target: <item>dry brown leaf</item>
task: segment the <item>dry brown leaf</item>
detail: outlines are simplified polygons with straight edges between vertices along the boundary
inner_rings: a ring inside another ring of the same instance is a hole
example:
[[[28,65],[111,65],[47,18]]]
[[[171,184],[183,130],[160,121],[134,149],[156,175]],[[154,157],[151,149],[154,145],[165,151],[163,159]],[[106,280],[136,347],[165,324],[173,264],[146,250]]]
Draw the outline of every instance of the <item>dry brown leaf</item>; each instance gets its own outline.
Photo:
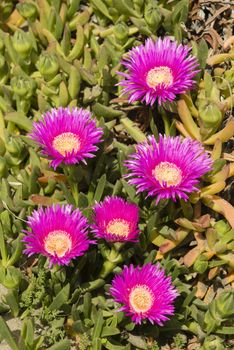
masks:
[[[228,276],[223,279],[223,284],[226,285],[230,284],[230,283],[234,282],[234,271],[230,272]]]
[[[208,195],[204,197],[203,198],[203,202],[210,208],[223,215],[229,223],[233,229],[234,227],[234,207],[228,202],[224,199],[216,195]]]
[[[45,196],[33,194],[29,198],[34,204],[46,206],[50,206],[54,204],[59,202],[58,200],[51,197],[47,197]]]
[[[210,270],[208,273],[208,279],[211,280],[216,277],[219,273],[220,268],[219,267],[215,267],[211,269]]]
[[[209,30],[204,31],[204,33],[200,36],[202,37],[206,40],[215,51],[218,49],[219,45],[222,45],[223,43],[222,39],[221,38],[218,34],[215,29],[211,28],[207,29]]]
[[[170,240],[168,240],[166,239],[162,245],[161,245],[159,249],[162,254],[164,254],[176,247],[177,244],[175,244],[177,243]]]
[[[200,224],[202,228],[206,228],[210,227],[210,224],[211,218],[209,214],[206,214],[202,216],[197,220],[199,224]]]
[[[20,27],[25,21],[25,20],[20,14],[16,8],[11,14],[7,20],[6,22],[7,26],[9,26],[11,29],[15,27]]]
[[[229,37],[227,40],[226,39],[223,45],[224,50],[225,49],[227,49],[231,46],[234,45],[234,36]]]
[[[212,286],[208,288],[207,292],[203,301],[208,305],[213,300],[215,296],[215,294],[213,286]]]
[[[184,264],[188,267],[192,266],[201,253],[201,250],[197,247],[195,247],[186,254],[183,259]]]
[[[53,179],[58,182],[66,182],[67,178],[67,177],[63,174],[56,173],[52,171],[44,170],[43,172],[44,176],[39,177],[38,180],[41,183],[48,183],[49,178],[50,179]]]
[[[197,294],[195,294],[197,298],[202,299],[203,299],[204,295],[205,297],[206,291],[207,293],[208,286],[203,283],[202,281],[198,281],[196,288],[197,288],[196,293]]]

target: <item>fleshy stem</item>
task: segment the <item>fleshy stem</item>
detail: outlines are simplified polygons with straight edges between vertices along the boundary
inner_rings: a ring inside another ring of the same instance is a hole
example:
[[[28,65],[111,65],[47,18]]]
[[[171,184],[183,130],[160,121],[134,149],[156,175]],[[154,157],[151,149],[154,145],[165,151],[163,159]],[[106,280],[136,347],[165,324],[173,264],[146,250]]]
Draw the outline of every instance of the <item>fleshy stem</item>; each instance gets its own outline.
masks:
[[[120,251],[122,248],[124,244],[119,242],[113,244],[110,250],[105,248],[101,249],[101,252],[104,258],[106,258],[106,259],[103,264],[100,274],[100,277],[103,278],[110,274],[119,263],[123,262],[124,258]]]
[[[68,182],[70,186],[72,194],[74,201],[75,206],[77,207],[78,205],[78,195],[79,197],[78,183],[76,182],[75,171],[76,170],[74,166],[70,165],[67,165],[63,167],[64,171],[64,174],[67,176]]]
[[[165,112],[162,109],[161,113],[164,125],[165,132],[166,136],[170,136],[170,124],[169,119]]]

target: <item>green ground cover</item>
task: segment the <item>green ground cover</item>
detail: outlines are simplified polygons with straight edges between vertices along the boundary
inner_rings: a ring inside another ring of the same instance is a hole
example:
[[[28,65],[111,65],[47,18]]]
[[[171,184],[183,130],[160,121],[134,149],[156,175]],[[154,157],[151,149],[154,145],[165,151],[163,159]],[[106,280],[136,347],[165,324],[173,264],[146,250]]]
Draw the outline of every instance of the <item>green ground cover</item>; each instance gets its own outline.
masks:
[[[211,16],[220,22],[213,28],[220,34],[216,45],[207,38],[193,33],[201,33],[193,16],[194,2],[205,15],[210,11],[204,2],[153,0],[55,0],[15,1],[0,1],[0,315],[0,349],[99,350],[103,349],[118,350],[151,349],[172,350],[221,350],[234,348],[234,221],[233,194],[234,157],[233,150],[234,123],[232,116],[234,101],[234,40],[229,30],[231,22],[224,23],[231,15],[231,4],[220,5],[212,15],[206,19],[206,24],[212,23]],[[105,196],[119,196],[137,205],[140,210],[140,238],[138,243],[127,242],[119,251],[116,244],[100,240],[82,256],[75,259],[67,266],[50,266],[47,258],[40,254],[29,257],[22,253],[26,246],[22,241],[27,224],[27,217],[36,209],[57,204],[73,204],[92,222],[93,205],[104,200]],[[189,194],[189,201],[167,199],[155,204],[155,199],[142,193],[137,194],[135,186],[130,185],[124,176],[127,172],[124,162],[135,149],[136,144],[144,141],[148,135],[154,135],[157,140],[160,135],[190,137],[201,142],[213,161],[213,169],[200,179],[199,191]],[[151,107],[140,101],[129,104],[128,96],[121,94],[121,87],[116,85],[122,79],[116,72],[125,70],[120,62],[130,49],[143,43],[148,37],[154,40],[162,36],[169,36],[173,40],[190,46],[199,63],[200,71],[195,77],[196,85],[194,89],[161,106],[156,103]],[[81,107],[90,110],[96,118],[98,127],[103,128],[103,140],[93,158],[70,167],[60,166],[55,170],[50,165],[50,160],[40,152],[40,148],[29,137],[34,122],[40,121],[45,111],[60,107]],[[140,265],[159,262],[171,278],[180,295],[175,301],[175,314],[162,326],[145,321],[138,326],[122,312],[115,312],[118,308],[109,292],[113,277],[122,271],[123,265]],[[109,268],[103,274],[103,266]]]

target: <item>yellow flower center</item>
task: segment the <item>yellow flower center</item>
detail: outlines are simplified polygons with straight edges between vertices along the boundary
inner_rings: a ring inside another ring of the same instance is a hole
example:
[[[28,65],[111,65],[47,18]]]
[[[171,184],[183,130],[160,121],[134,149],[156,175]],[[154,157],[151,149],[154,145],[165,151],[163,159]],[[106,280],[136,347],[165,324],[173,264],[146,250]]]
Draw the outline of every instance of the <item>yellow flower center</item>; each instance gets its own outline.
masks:
[[[172,72],[170,68],[166,66],[159,66],[161,67],[157,67],[153,68],[147,73],[146,80],[147,85],[152,88],[156,88],[158,85],[162,85],[162,84],[166,87],[170,86],[173,82],[173,77]]]
[[[57,230],[49,233],[45,240],[44,247],[46,251],[50,254],[54,256],[63,257],[67,252],[71,250],[72,244],[71,240],[67,232],[61,230]]]
[[[145,285],[139,285],[135,287],[134,287],[130,293],[129,298],[130,304],[133,310],[138,313],[144,313],[148,311],[152,307],[154,300],[154,296],[151,290]]]
[[[106,229],[107,231],[107,233],[123,237],[127,237],[129,235],[130,231],[129,223],[125,220],[121,219],[112,219],[108,224]]]
[[[61,154],[61,155],[66,156],[66,153],[70,153],[73,151],[77,152],[78,151],[80,150],[80,141],[77,135],[71,132],[65,132],[55,137],[52,143],[53,148]]]
[[[167,162],[162,162],[158,164],[153,171],[153,175],[162,186],[164,181],[168,186],[174,186],[179,185],[182,179],[182,173],[180,169],[173,163]]]

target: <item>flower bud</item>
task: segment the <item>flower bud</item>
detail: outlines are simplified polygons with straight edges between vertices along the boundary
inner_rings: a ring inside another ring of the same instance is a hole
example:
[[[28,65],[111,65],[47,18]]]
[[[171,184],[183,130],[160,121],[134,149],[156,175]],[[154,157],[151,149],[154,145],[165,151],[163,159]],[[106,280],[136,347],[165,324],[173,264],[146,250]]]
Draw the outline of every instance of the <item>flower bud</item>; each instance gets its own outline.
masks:
[[[27,99],[31,97],[35,89],[36,85],[34,81],[32,79],[22,76],[19,75],[12,78],[10,83],[13,90],[15,94],[21,97],[23,97]]]
[[[195,262],[193,267],[194,269],[194,271],[198,272],[200,274],[204,273],[207,270],[208,266],[208,262],[206,258],[204,258],[206,257],[202,255],[200,256],[199,256],[197,260]]]
[[[1,0],[0,3],[0,21],[4,21],[3,22],[9,17],[13,10],[13,6],[14,6],[12,1],[6,0]]]
[[[116,8],[112,7],[109,7],[109,12],[110,16],[114,19],[113,20],[117,21],[119,18],[119,13]]]
[[[59,64],[57,58],[53,53],[45,52],[40,55],[39,60],[38,60],[36,65],[39,71],[44,78],[44,79],[48,81],[54,78],[56,75],[59,69]]]
[[[21,30],[17,30],[14,34],[13,38],[12,39],[13,46],[15,50],[20,56],[22,58],[26,58],[29,54],[31,52],[32,46],[32,41],[31,41],[29,33],[27,33]]]
[[[199,114],[200,118],[202,121],[205,128],[212,128],[213,131],[217,130],[222,120],[222,113],[218,107],[214,102],[209,102],[207,103],[205,100],[203,104],[202,102],[200,107],[199,105]]]
[[[2,266],[0,270],[0,283],[4,285],[5,287],[9,289],[12,288],[12,289],[17,287],[20,284],[22,276],[20,270],[14,267],[15,266],[10,266],[6,268],[6,269]]]
[[[229,70],[228,70],[224,73],[224,77],[230,84],[234,84],[234,66]]]
[[[6,142],[6,148],[9,153],[14,157],[16,157],[20,156],[23,152],[25,148],[25,147],[21,140],[20,139],[12,138],[11,138],[7,144]]]
[[[230,225],[225,221],[223,220],[219,220],[219,221],[215,223],[214,227],[218,233],[219,234],[222,236],[227,233],[230,229]]]
[[[210,335],[205,337],[204,342],[201,349],[199,350],[212,350],[210,349],[219,350],[225,350],[225,348],[223,344],[223,339],[222,339],[219,337],[214,335]]]
[[[146,22],[150,28],[151,30],[155,32],[158,28],[161,21],[161,16],[157,5],[153,3],[149,3],[149,4],[145,6],[144,17]]]
[[[133,2],[135,9],[139,12],[141,12],[143,6],[145,1],[143,0],[133,0]]]
[[[38,13],[37,10],[37,6],[36,8],[35,4],[27,2],[23,2],[25,3],[20,3],[16,5],[16,7],[22,17],[26,19],[31,19],[29,20],[34,21],[36,18]]]
[[[116,24],[114,28],[114,34],[118,42],[119,41],[121,42],[124,41],[128,38],[129,30],[128,26],[123,22],[120,22]]]

